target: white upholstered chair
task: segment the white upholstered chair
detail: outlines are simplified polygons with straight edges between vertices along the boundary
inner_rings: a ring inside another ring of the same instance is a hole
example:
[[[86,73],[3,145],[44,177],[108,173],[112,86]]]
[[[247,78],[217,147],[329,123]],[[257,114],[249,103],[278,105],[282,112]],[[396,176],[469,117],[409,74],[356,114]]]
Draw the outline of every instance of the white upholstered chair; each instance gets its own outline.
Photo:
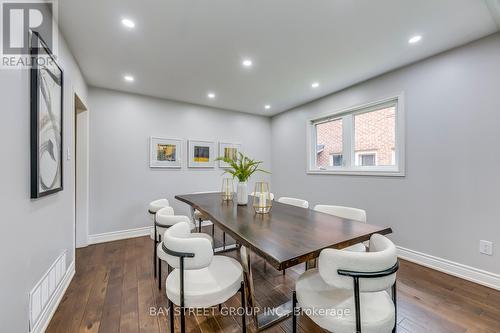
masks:
[[[149,203],[148,211],[152,214],[156,213],[159,209],[170,206],[169,203],[170,202],[166,199],[157,199],[159,200],[155,200]]]
[[[153,246],[153,262],[154,276],[156,276],[157,269],[156,265],[157,249],[157,245],[159,241],[156,220],[156,213],[161,209],[166,207],[170,207],[168,199],[159,199],[153,201],[149,203],[148,208],[148,212],[152,219],[153,223],[153,227],[152,231],[150,235],[154,241]],[[173,208],[172,210],[172,216],[173,214]]]
[[[213,222],[209,220],[209,218],[203,214],[203,213],[198,210],[191,207],[191,212],[193,220],[195,224],[198,222],[198,232],[201,233],[202,231],[202,224],[204,221],[206,225],[210,225],[212,226],[211,235],[213,239],[215,236],[215,226]],[[204,192],[193,192],[193,194],[218,193],[215,191],[206,191]],[[225,232],[223,232],[223,242],[225,245]]]
[[[366,223],[367,219],[366,215],[366,211],[361,209],[349,207],[342,206],[328,205],[315,205],[314,210],[346,219],[353,220],[360,222]],[[359,252],[366,252],[366,246],[362,243],[358,243],[351,246],[344,248],[343,250]]]
[[[281,203],[282,203],[299,207],[304,208],[309,208],[309,204],[308,201],[301,199],[294,198],[288,197],[280,197],[277,201]]]
[[[172,226],[178,223],[188,223],[190,230],[195,229],[195,225],[187,216],[179,215],[173,215],[173,209],[170,207],[166,207],[159,210],[156,214],[156,222],[159,242],[156,247],[156,255],[158,262],[158,287],[161,291],[161,285],[162,281],[161,276],[162,276],[161,269],[161,261],[166,261],[166,256],[163,250],[162,245],[162,238],[166,230]],[[211,244],[213,244],[213,239],[210,235],[202,233],[191,233],[192,237],[204,238],[210,241]]]
[[[214,256],[211,243],[206,238],[194,237],[190,232],[189,222],[180,222],[171,227],[165,232],[162,247],[165,253],[165,258],[169,266],[174,268],[169,274],[166,281],[166,293],[169,301],[170,321],[170,331],[174,332],[173,318],[174,312],[173,304],[180,306],[181,326],[181,332],[185,333],[185,308],[206,308],[221,304],[240,291],[242,306],[245,307],[245,293],[243,279],[243,269],[239,262],[232,258],[224,256]],[[242,324],[243,332],[246,332],[246,321],[245,313],[242,317]]]
[[[309,206],[309,205],[308,201],[302,199],[287,197],[280,197],[277,201],[281,203],[303,208],[307,209]],[[286,270],[285,269],[282,272],[284,276],[286,274]]]
[[[262,192],[251,192],[252,193],[249,195],[254,196],[260,195],[258,194]],[[273,200],[274,200],[275,197],[273,193],[270,193],[270,199]]]
[[[296,290],[293,295],[293,333],[296,330],[297,305],[317,324],[324,329],[337,333],[370,333],[395,332],[396,316],[396,273],[398,265],[395,245],[387,238],[378,234],[373,234],[370,240],[370,252],[354,252],[331,249],[323,250],[320,255],[318,268],[309,270],[302,274],[296,282]],[[392,293],[387,292],[392,287]]]

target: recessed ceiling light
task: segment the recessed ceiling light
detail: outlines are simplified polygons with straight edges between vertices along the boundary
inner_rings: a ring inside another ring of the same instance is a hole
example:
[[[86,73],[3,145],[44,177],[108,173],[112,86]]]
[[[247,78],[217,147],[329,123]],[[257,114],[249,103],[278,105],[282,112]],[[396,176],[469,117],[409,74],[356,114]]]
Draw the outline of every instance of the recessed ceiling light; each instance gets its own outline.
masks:
[[[269,105],[265,105],[264,109],[265,108],[267,110],[268,110],[272,107]]]
[[[242,61],[242,65],[245,67],[251,67],[252,65],[253,64],[251,59],[245,59]]]
[[[122,21],[121,21],[124,26],[128,28],[134,28],[135,26],[135,22],[130,19],[126,18],[123,18]]]
[[[421,35],[417,35],[412,37],[408,40],[408,43],[412,44],[419,43],[417,42],[421,41],[422,37]]]
[[[129,75],[126,75],[123,77],[126,82],[133,82],[135,80],[133,76]]]
[[[207,97],[211,99],[214,99],[216,97],[215,93],[210,92],[210,93],[207,94]]]
[[[319,87],[319,83],[317,82],[313,82],[311,85],[312,88],[316,88]]]

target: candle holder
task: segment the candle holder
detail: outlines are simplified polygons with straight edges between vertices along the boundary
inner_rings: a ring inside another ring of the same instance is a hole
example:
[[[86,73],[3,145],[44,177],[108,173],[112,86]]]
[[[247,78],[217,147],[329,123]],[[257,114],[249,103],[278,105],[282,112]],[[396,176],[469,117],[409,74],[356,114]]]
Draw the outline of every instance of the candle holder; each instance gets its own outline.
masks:
[[[223,178],[222,187],[222,197],[223,201],[232,201],[233,199],[234,187],[233,183],[233,179],[231,178],[225,177],[227,178]]]
[[[257,182],[255,185],[254,195],[253,202],[253,206],[256,213],[261,214],[266,214],[270,212],[272,207],[272,203],[271,194],[268,182]]]

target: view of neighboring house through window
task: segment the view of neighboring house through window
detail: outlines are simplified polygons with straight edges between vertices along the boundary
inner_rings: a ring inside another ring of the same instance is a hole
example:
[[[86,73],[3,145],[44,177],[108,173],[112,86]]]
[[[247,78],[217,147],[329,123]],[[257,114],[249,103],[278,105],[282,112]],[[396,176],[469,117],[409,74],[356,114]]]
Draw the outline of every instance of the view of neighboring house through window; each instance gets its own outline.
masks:
[[[398,120],[399,112],[398,97],[378,103],[373,103],[366,106],[343,111],[324,117],[309,122],[311,149],[309,171],[316,172],[350,173],[379,172],[402,174],[402,164],[398,161],[403,155],[403,146],[402,139],[398,139],[397,132],[402,133],[402,128],[398,129],[398,123],[401,128],[405,122]]]
[[[343,162],[343,155],[341,154],[331,154],[330,157],[330,166],[342,166]]]
[[[316,129],[317,144],[316,157],[316,165],[321,168],[325,168],[335,166],[342,166],[343,136],[343,128],[342,119],[334,119],[318,123],[315,125]]]
[[[376,166],[377,160],[377,154],[374,152],[356,152],[356,155],[355,162],[357,166]]]
[[[379,166],[394,165],[392,158],[392,153],[395,147],[395,116],[396,106],[354,115],[355,141],[356,166]]]

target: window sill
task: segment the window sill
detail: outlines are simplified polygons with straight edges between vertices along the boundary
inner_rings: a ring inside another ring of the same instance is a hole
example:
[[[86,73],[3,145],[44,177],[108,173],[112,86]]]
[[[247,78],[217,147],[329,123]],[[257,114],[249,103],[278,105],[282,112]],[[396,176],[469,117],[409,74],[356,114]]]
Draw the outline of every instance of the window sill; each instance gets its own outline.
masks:
[[[319,175],[323,174],[328,175],[348,175],[369,176],[392,177],[405,177],[405,172],[396,170],[333,170],[331,169],[327,170],[313,169],[311,170],[307,170],[306,174]]]

